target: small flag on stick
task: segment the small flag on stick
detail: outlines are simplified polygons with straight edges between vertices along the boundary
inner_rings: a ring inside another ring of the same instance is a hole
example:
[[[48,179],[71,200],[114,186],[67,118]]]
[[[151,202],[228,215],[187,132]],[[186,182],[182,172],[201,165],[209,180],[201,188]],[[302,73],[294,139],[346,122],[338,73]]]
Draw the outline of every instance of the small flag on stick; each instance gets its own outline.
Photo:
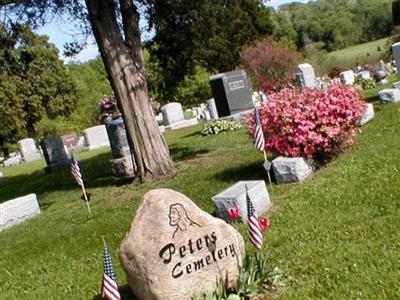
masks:
[[[101,291],[101,295],[104,299],[111,300],[120,300],[121,298],[120,294],[119,293],[118,286],[117,282],[112,263],[111,255],[110,254],[106,244],[104,240],[103,263],[104,271]]]
[[[260,151],[264,151],[265,149],[265,141],[263,132],[259,116],[259,114],[258,110],[255,106],[254,111],[254,119],[255,123],[254,140],[256,149]]]
[[[255,209],[250,199],[248,192],[247,185],[245,186],[246,190],[246,200],[247,204],[248,220],[248,227],[251,242],[257,249],[261,249],[263,242],[263,237],[258,218],[256,214]]]
[[[89,214],[91,211],[89,204],[89,198],[86,192],[83,180],[82,175],[80,171],[79,163],[76,156],[75,152],[72,149],[71,158],[71,173],[79,186],[81,186],[83,193],[83,197],[87,206]]]

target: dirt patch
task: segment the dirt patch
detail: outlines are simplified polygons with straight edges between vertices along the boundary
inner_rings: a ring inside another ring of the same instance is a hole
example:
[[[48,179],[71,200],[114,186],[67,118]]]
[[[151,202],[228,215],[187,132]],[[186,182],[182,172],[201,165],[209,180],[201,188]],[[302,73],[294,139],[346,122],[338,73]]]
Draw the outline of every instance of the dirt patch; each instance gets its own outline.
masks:
[[[199,154],[201,155],[197,155],[193,158],[181,161],[176,164],[178,169],[184,169],[195,166],[199,165],[203,165],[205,164],[209,165],[214,164],[218,161],[218,158],[207,156],[209,155],[203,155]]]

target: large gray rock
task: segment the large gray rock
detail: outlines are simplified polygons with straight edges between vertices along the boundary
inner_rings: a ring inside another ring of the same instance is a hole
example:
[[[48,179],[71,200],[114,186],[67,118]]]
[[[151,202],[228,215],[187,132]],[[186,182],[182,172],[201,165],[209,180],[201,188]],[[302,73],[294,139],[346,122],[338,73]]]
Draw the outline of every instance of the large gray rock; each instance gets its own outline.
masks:
[[[97,126],[91,127],[84,130],[83,132],[88,150],[92,150],[103,147],[109,146],[110,144],[107,133],[105,125],[99,125]]]
[[[220,219],[213,217],[200,209],[188,198],[182,194],[168,189],[156,189],[147,193],[132,222],[130,231],[123,240],[120,249],[120,261],[127,275],[130,287],[138,299],[145,299],[184,300],[214,289],[219,279],[226,280],[229,287],[235,286],[239,273],[239,267],[242,263],[244,252],[244,242],[242,236],[231,226]]]
[[[25,196],[13,199],[0,204],[0,231],[27,220],[41,213],[36,194],[30,194]]]
[[[374,118],[374,111],[373,104],[371,103],[367,103],[366,106],[366,108],[359,122],[358,123],[359,126],[363,126],[364,125],[370,121]]]
[[[400,89],[393,88],[395,89],[385,89],[378,92],[379,98],[381,103],[383,104],[388,103],[399,102],[400,100]]]
[[[265,182],[261,179],[256,181],[240,181],[231,186],[218,194],[212,197],[212,200],[216,208],[217,216],[227,221],[231,220],[228,210],[230,208],[237,208],[239,211],[241,220],[247,223],[247,213],[246,190],[245,186],[247,186],[249,196],[254,206],[257,216],[267,211],[271,207],[271,203],[268,191]]]
[[[163,114],[164,125],[168,126],[178,122],[184,121],[185,120],[183,110],[181,104],[176,102],[172,102],[165,105],[161,108],[162,116]]]
[[[279,156],[272,161],[272,167],[276,181],[279,184],[284,183],[288,183],[301,181],[308,177],[312,173],[312,169],[306,159],[301,157],[285,157]]]

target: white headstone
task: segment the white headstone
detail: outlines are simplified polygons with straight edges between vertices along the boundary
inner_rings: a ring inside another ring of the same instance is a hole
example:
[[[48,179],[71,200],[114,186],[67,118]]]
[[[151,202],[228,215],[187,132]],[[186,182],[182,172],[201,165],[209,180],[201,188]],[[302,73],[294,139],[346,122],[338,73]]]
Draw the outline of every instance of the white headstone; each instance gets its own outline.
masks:
[[[277,183],[279,184],[284,183],[288,183],[302,181],[312,173],[312,170],[306,159],[301,157],[285,157],[279,156],[272,161],[272,167],[275,177]]]
[[[363,79],[367,80],[371,79],[371,76],[370,71],[366,70],[364,71],[358,72],[357,75],[358,76],[362,78]]]
[[[400,89],[399,89],[393,88],[395,89],[385,89],[378,92],[379,97],[380,101],[382,104],[389,103],[400,102]]]
[[[393,54],[396,62],[397,70],[397,75],[400,79],[400,42],[399,42],[392,45]]]
[[[19,149],[22,155],[22,156],[26,162],[34,161],[42,158],[39,151],[36,146],[35,141],[31,138],[27,138],[19,141],[18,142]]]
[[[396,82],[393,83],[393,88],[400,89],[400,81],[398,81]]]
[[[92,127],[88,128],[83,131],[88,149],[91,150],[107,146],[111,145],[110,144],[105,125],[99,125]]]
[[[354,72],[352,70],[348,70],[340,73],[341,82],[346,85],[348,85],[350,86],[354,84],[355,78]]]
[[[211,198],[216,208],[217,216],[227,221],[230,221],[230,216],[228,213],[228,208],[237,208],[243,221],[247,222],[246,185],[247,187],[249,196],[258,215],[268,210],[271,206],[271,202],[265,182],[261,180],[256,181],[240,181]]]
[[[374,117],[374,111],[373,104],[368,102],[365,110],[360,120],[358,125],[361,126],[365,125],[367,123],[373,119]]]
[[[316,86],[315,73],[313,68],[310,64],[306,63],[305,64],[301,64],[297,66],[296,73],[296,79],[297,83],[300,88],[316,88]]]
[[[36,195],[37,194],[30,194],[25,196],[13,199],[0,204],[0,231],[1,231],[14,225],[20,223],[33,217],[41,212]]]
[[[163,113],[164,124],[166,125],[170,125],[180,121],[184,121],[184,116],[181,104],[176,102],[172,102],[163,106],[161,109],[162,115]]]
[[[21,156],[14,156],[16,157],[11,157],[3,161],[4,166],[10,166],[20,164],[22,159]]]
[[[208,109],[209,113],[210,111],[210,116],[212,120],[218,119],[218,113],[214,98],[212,98],[206,101]]]

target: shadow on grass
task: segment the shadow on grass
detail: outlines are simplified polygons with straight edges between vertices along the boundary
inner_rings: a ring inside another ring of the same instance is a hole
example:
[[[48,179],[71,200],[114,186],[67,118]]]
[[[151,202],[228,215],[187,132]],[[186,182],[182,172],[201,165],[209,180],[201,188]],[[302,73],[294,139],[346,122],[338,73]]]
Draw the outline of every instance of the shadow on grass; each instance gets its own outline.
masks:
[[[186,135],[181,138],[187,138],[201,135],[200,130],[199,130],[197,131],[196,131],[192,133]]]
[[[261,163],[251,163],[253,164],[239,166],[230,168],[229,167],[225,169],[221,172],[216,174],[215,179],[222,182],[229,182],[234,183],[238,181],[245,180],[263,180],[267,181],[267,173],[263,167]]]
[[[65,191],[79,188],[72,176],[69,167],[66,168],[58,172],[49,174],[45,174],[44,169],[37,170],[29,174],[22,174],[3,178],[1,185],[0,202],[1,203],[5,201],[31,193],[36,193],[39,197],[44,194],[54,191]],[[111,159],[110,153],[103,153],[96,156],[80,161],[80,168],[82,173],[86,189],[116,185],[112,172],[109,160]],[[42,209],[46,209],[53,203],[51,202],[43,203]]]
[[[207,149],[195,149],[188,147],[180,147],[176,145],[178,144],[171,144],[169,148],[170,153],[174,161],[176,162],[184,160],[191,159],[199,155],[208,153],[210,151]]]
[[[139,299],[135,297],[131,291],[129,285],[125,285],[121,287],[119,287],[119,291],[121,296],[121,299],[126,300],[137,300]],[[97,294],[99,295],[94,296],[92,300],[100,300],[105,299],[101,297],[101,294]]]

